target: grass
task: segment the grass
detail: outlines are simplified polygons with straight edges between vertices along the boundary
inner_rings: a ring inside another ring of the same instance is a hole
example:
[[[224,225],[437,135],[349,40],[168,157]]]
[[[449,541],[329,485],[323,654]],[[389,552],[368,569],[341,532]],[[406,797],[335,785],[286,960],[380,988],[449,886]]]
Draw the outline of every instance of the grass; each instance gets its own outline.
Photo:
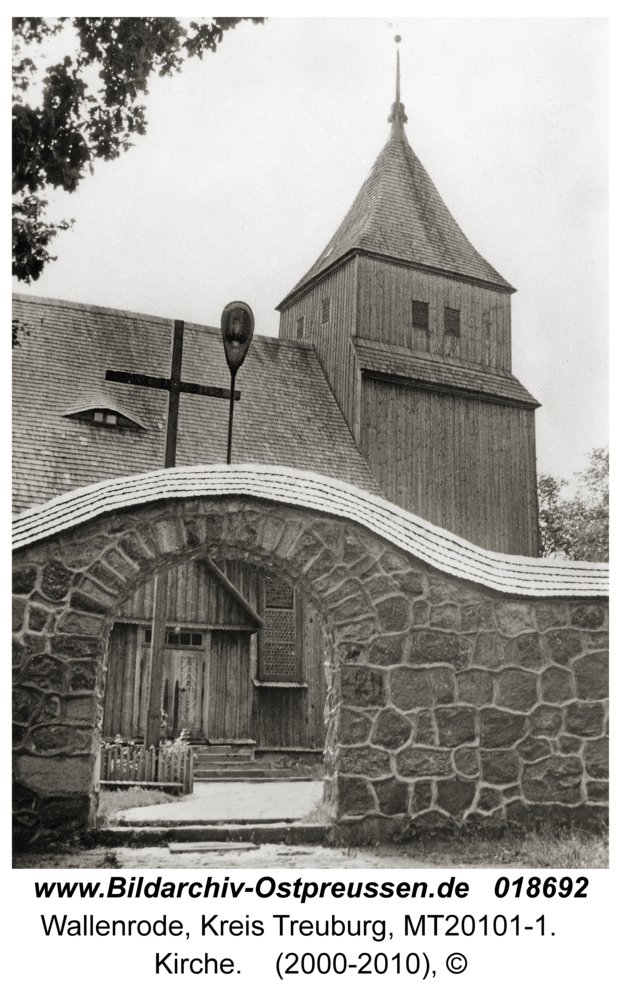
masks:
[[[500,866],[539,869],[605,869],[609,867],[608,846],[608,834],[576,830],[568,830],[551,827],[536,831],[506,829],[494,837],[470,831],[452,836],[439,834],[434,836],[426,835],[402,845],[403,853],[411,857],[424,856],[426,862],[436,859],[444,864],[476,865],[480,867]]]
[[[174,796],[156,789],[145,789],[136,787],[127,789],[111,790],[104,790],[100,792],[97,820],[97,827],[99,828],[112,825],[117,813],[128,809],[179,801],[181,796]]]
[[[348,856],[355,856],[355,848],[375,848],[380,855],[394,852],[396,843],[398,853],[409,858],[422,857],[427,861],[434,859],[448,866],[452,863],[511,867],[511,865],[536,869],[607,869],[609,865],[609,839],[607,831],[594,832],[577,829],[569,830],[548,825],[537,831],[509,827],[487,831],[462,830],[452,834],[443,832],[422,832],[407,840],[399,838],[391,843],[380,843],[354,826],[350,829],[341,828],[333,842],[346,848]],[[323,802],[319,801],[299,822],[310,824],[332,824],[332,819]]]
[[[386,840],[375,829],[356,824],[336,825],[332,830],[328,840],[332,847],[355,848],[381,856],[397,855],[425,866],[449,867],[453,865],[483,867],[513,867],[539,869],[607,869],[609,865],[609,839],[607,830],[594,831],[549,825],[533,830],[505,826],[485,829],[423,830],[411,828]],[[309,823],[331,823],[321,803],[302,820]]]
[[[540,832],[529,832],[519,837],[513,834],[515,844],[510,846],[507,852],[509,861],[511,857],[532,868],[573,869],[583,868],[596,869],[609,868],[608,847],[608,835],[577,830],[573,831],[563,831],[545,830]]]

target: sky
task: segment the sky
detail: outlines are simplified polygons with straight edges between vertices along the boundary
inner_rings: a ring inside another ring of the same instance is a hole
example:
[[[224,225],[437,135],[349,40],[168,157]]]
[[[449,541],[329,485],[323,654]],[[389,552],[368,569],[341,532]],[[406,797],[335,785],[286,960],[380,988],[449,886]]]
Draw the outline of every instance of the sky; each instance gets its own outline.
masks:
[[[277,336],[279,315],[274,309],[316,259],[343,218],[390,133],[387,119],[394,96],[396,33],[401,35],[402,98],[408,117],[406,135],[472,245],[518,290],[513,296],[513,372],[542,404],[537,416],[538,471],[567,477],[586,465],[589,451],[607,444],[607,156],[607,21],[603,18],[399,18],[271,18],[262,26],[243,24],[227,34],[217,52],[188,62],[179,76],[152,79],[146,99],[148,133],[116,161],[97,164],[75,194],[49,193],[49,218],[74,217],[73,229],[57,237],[52,250],[58,257],[31,286],[15,282],[14,290],[219,326],[223,305],[236,298],[251,304],[258,334]],[[58,58],[50,43],[41,67]]]

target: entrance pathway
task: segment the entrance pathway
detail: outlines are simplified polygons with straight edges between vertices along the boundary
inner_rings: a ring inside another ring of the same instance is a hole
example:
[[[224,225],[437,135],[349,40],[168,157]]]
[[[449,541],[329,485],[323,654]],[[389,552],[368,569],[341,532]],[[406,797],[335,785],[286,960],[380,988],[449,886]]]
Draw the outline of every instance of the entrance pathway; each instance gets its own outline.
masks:
[[[204,822],[215,823],[296,821],[305,817],[321,804],[323,791],[323,782],[307,782],[249,783],[239,782],[195,783],[193,794],[177,801],[125,810],[117,814],[116,820],[124,824],[150,824],[199,823]]]

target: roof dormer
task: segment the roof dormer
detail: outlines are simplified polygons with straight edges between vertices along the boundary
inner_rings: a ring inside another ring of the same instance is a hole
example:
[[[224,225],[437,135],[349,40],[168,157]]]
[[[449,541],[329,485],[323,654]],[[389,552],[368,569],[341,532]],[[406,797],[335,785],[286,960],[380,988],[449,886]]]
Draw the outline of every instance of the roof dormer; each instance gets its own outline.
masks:
[[[64,413],[64,417],[92,424],[98,427],[111,428],[130,428],[136,430],[146,430],[145,425],[132,413],[125,407],[121,409],[118,403],[109,397],[102,394],[96,394],[82,399],[73,407]]]

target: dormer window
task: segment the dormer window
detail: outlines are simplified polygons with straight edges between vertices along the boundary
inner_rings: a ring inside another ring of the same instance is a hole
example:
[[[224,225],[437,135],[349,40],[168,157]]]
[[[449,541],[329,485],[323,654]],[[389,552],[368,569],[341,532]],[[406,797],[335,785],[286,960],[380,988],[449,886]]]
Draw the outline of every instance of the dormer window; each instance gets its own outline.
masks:
[[[322,299],[322,324],[329,322],[330,318],[330,305],[331,301],[329,297]]]
[[[93,423],[107,424],[105,425],[115,426],[118,424],[122,426],[124,422],[124,418],[120,414],[110,411],[94,410],[92,414]],[[125,426],[131,422],[129,421],[125,421]]]
[[[137,430],[146,430],[144,424],[132,413],[124,407],[122,408],[112,399],[99,394],[95,394],[89,398],[84,398],[68,411],[62,415],[67,418],[107,428],[125,428]]]
[[[139,423],[129,418],[120,412],[108,409],[90,409],[64,415],[68,417],[101,426],[114,427],[142,427]]]
[[[444,309],[444,334],[454,336],[460,337],[460,310],[446,307]]]

